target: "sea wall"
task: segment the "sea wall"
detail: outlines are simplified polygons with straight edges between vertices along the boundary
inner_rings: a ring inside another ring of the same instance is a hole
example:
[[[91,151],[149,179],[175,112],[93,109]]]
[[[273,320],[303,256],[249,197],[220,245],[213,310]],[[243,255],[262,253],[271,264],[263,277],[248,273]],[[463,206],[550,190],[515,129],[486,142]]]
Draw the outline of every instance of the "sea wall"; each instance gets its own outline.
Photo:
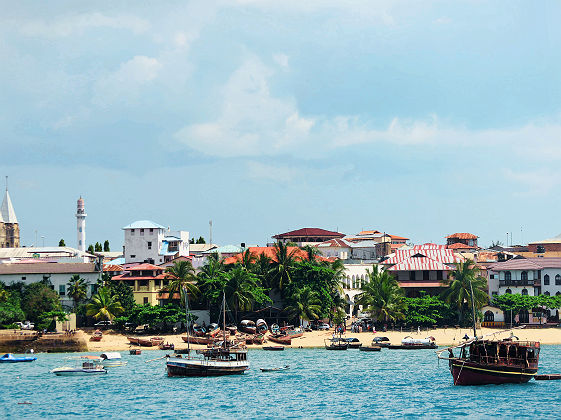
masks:
[[[36,332],[12,331],[2,331],[0,334],[0,352],[5,353],[24,353],[32,349],[36,352],[78,352],[87,351],[87,344],[86,340],[81,332],[72,335],[68,335],[64,333],[44,334],[39,334]]]

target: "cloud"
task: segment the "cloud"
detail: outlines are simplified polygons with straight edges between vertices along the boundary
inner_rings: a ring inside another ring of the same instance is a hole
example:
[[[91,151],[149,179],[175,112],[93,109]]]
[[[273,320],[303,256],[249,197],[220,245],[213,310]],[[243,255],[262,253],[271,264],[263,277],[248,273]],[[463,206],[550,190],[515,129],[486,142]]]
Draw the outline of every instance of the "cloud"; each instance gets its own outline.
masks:
[[[146,20],[133,16],[127,15],[109,16],[96,12],[91,13],[69,14],[61,17],[51,22],[43,20],[29,20],[19,25],[19,31],[24,35],[32,37],[45,37],[49,38],[64,37],[76,34],[80,34],[90,29],[101,28],[122,29],[131,31],[136,34],[142,33],[148,30],[150,25]]]
[[[523,186],[525,188],[517,188],[516,195],[522,197],[533,197],[546,196],[553,190],[561,185],[561,176],[557,170],[551,170],[547,168],[542,168],[531,171],[524,170],[520,171],[514,171],[509,168],[503,170],[503,175],[507,181]]]
[[[434,20],[433,23],[437,25],[446,25],[451,23],[453,21],[448,17],[444,16]]]
[[[128,99],[137,95],[140,87],[154,80],[162,68],[162,64],[155,58],[144,56],[136,56],[131,59],[121,64],[118,70],[103,77],[98,80],[94,88],[94,95],[93,102],[98,105],[105,105],[118,99]]]
[[[273,57],[274,61],[284,70],[288,70],[289,66],[289,58],[286,54],[280,53],[276,54],[274,54]]]

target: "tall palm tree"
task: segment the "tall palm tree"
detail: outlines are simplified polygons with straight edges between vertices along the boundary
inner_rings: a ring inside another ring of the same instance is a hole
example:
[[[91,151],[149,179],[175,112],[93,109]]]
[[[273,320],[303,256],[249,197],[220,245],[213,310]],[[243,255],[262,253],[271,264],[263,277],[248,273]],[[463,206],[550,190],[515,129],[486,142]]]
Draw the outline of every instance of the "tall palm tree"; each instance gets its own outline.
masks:
[[[217,253],[212,253],[207,258],[205,265],[201,267],[200,271],[197,276],[197,286],[203,297],[209,304],[218,298],[217,292],[223,290],[223,280],[222,275],[225,271],[225,267],[223,261]]]
[[[88,316],[92,316],[97,320],[113,320],[116,316],[121,314],[124,310],[116,296],[112,295],[108,287],[103,287],[98,290],[97,294],[93,296],[90,303],[86,305],[86,313]]]
[[[317,292],[312,290],[309,286],[305,286],[300,289],[296,289],[292,296],[290,298],[291,304],[285,308],[289,315],[293,317],[298,317],[301,326],[302,324],[302,320],[310,321],[319,319],[321,312],[321,301]]]
[[[302,249],[306,252],[308,261],[314,261],[312,262],[318,261],[316,257],[320,255],[320,252],[318,248],[314,246],[309,245],[305,245]]]
[[[369,281],[362,285],[362,292],[357,297],[355,303],[366,307],[366,311],[378,320],[382,320],[385,322],[390,322],[406,318],[404,312],[407,306],[403,298],[403,292],[395,278],[385,270],[379,270],[377,265],[373,265],[373,271],[367,270],[367,274]]]
[[[444,300],[451,305],[457,307],[458,311],[458,319],[460,324],[464,318],[465,313],[469,312],[472,304],[471,293],[471,287],[473,288],[474,304],[475,308],[480,308],[488,302],[487,285],[487,280],[480,275],[480,271],[472,260],[467,259],[463,262],[455,264],[455,268],[442,283],[446,288],[441,295]]]
[[[254,264],[256,260],[256,256],[252,253],[251,253],[249,249],[246,249],[242,254],[241,259],[238,263],[245,269],[251,271]]]
[[[288,250],[288,246],[280,242],[274,244],[275,252],[275,260],[272,265],[271,272],[274,287],[281,291],[284,286],[291,283],[292,279],[292,274],[291,272],[295,262],[295,258],[296,248],[290,251]]]
[[[74,312],[76,312],[78,304],[82,300],[86,299],[87,295],[87,286],[88,284],[85,279],[81,278],[78,274],[72,276],[67,284],[68,286],[68,295],[73,299],[74,303]]]
[[[226,300],[230,306],[234,308],[236,323],[238,319],[238,311],[242,311],[251,310],[255,301],[261,301],[266,298],[261,287],[259,285],[259,280],[256,275],[246,270],[242,266],[238,266],[223,275],[226,281],[224,287],[224,291]]]
[[[165,289],[169,294],[169,299],[171,300],[174,294],[184,291],[190,296],[196,296],[199,292],[199,290],[195,283],[197,279],[194,269],[190,261],[181,260],[176,262],[171,266],[167,267],[165,271],[165,277],[170,280],[169,284]]]

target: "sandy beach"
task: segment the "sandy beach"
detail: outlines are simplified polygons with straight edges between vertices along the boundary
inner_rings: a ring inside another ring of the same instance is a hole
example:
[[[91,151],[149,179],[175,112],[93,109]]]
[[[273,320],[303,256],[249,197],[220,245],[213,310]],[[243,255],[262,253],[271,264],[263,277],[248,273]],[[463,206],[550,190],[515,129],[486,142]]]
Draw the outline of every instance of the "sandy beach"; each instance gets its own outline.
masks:
[[[347,332],[344,336],[358,338],[365,345],[369,345],[375,336],[387,336],[393,344],[399,344],[404,337],[409,336],[416,338],[434,337],[439,346],[451,346],[459,343],[465,334],[472,335],[473,331],[467,328],[425,329],[421,333],[406,331],[399,331],[356,333]],[[100,342],[89,341],[92,332],[84,333],[88,343],[88,350],[97,352],[112,351],[127,351],[130,347],[126,335],[115,333],[111,331],[105,331]],[[522,329],[514,330],[514,334],[521,340],[538,341],[543,345],[552,344],[561,344],[561,328],[546,328],[542,329]],[[292,340],[291,348],[305,348],[324,347],[324,339],[332,337],[333,331],[317,331],[307,332],[301,337]],[[172,343],[178,348],[187,347],[181,338],[182,334],[174,335],[159,335],[167,342]],[[504,330],[484,328],[478,330],[478,335],[485,335],[503,331],[498,337],[508,337],[511,333]],[[157,347],[142,347],[143,350],[157,350]],[[249,348],[258,348],[263,347],[258,345],[250,345]],[[269,341],[268,345],[278,345]],[[204,346],[192,346],[196,348],[204,348]]]

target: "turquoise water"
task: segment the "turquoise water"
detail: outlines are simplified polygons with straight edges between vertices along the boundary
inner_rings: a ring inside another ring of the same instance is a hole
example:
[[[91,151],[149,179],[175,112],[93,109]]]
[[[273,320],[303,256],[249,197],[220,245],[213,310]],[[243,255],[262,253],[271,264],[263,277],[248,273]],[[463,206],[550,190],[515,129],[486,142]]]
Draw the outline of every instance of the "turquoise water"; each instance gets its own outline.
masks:
[[[139,357],[122,352],[123,359],[129,362],[127,366],[111,368],[107,375],[83,378],[58,377],[48,372],[52,369],[69,363],[63,359],[69,354],[38,354],[35,363],[0,364],[0,416],[19,418],[146,418],[155,416],[165,418],[279,418],[332,418],[411,417],[452,418],[466,416],[487,418],[494,416],[557,418],[561,415],[561,381],[534,381],[521,385],[454,387],[446,363],[438,363],[433,350],[384,350],[380,352],[326,351],[322,349],[289,349],[282,352],[267,352],[260,350],[249,350],[251,370],[242,376],[211,378],[170,378],[166,377],[164,360],[148,363],[144,361],[169,353],[164,351],[145,351]],[[540,373],[561,373],[561,346],[543,346],[540,357]],[[291,370],[275,373],[261,373],[259,367],[281,366],[290,364]],[[33,403],[29,405],[16,404],[25,401]]]

